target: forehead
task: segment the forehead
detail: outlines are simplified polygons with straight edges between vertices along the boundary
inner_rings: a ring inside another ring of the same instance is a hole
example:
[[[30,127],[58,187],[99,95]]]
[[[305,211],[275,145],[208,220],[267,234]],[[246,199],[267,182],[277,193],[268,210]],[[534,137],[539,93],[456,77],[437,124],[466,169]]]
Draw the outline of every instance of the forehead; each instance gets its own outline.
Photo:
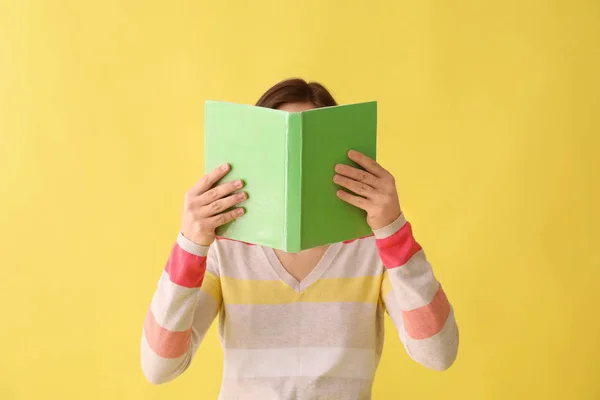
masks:
[[[290,112],[299,112],[313,109],[316,107],[310,102],[298,102],[294,103],[285,103],[279,107],[277,108],[280,110]]]

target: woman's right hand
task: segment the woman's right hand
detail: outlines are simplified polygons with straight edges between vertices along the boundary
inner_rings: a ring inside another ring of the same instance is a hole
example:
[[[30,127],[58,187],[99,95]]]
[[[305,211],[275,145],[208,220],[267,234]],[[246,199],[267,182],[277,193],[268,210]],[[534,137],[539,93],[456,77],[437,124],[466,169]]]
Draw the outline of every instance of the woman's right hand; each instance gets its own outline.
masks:
[[[215,229],[241,216],[245,212],[243,208],[228,209],[248,199],[246,192],[233,193],[243,187],[244,183],[239,180],[229,182],[213,187],[216,183],[229,172],[229,164],[224,164],[204,176],[186,193],[183,212],[181,233],[188,239],[197,244],[207,246],[213,243],[216,237]]]

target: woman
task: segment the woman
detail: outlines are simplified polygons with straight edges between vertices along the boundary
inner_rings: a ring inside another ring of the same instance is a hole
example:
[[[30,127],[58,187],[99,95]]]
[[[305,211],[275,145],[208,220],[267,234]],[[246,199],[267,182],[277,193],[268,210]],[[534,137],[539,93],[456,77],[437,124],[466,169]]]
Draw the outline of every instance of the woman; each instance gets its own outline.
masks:
[[[186,195],[181,229],[161,277],[144,324],[141,353],[143,371],[149,381],[156,384],[172,380],[187,369],[202,339],[215,317],[220,314],[219,330],[225,359],[220,399],[370,399],[374,375],[382,352],[384,311],[388,312],[410,357],[430,369],[445,370],[455,361],[458,347],[458,331],[451,306],[401,211],[393,176],[375,161],[357,152],[349,152],[349,158],[364,167],[364,171],[345,165],[336,165],[333,182],[347,190],[336,191],[339,199],[365,210],[373,235],[365,238],[309,249],[294,254],[215,237],[215,228],[243,215],[244,209],[237,206],[247,198],[241,181],[214,186],[230,169],[225,165],[206,174]],[[278,83],[264,94],[255,105],[292,112],[337,105],[330,93],[321,84],[292,79]]]

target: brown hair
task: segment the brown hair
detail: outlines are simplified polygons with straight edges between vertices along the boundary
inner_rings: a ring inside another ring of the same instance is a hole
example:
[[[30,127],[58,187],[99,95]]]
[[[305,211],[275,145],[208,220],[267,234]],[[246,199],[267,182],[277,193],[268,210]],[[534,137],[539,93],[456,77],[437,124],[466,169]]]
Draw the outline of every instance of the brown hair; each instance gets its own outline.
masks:
[[[276,109],[287,103],[310,102],[317,108],[333,106],[337,105],[336,101],[327,89],[321,84],[317,82],[308,82],[299,78],[293,78],[284,80],[274,85],[263,94],[257,102],[255,106]]]

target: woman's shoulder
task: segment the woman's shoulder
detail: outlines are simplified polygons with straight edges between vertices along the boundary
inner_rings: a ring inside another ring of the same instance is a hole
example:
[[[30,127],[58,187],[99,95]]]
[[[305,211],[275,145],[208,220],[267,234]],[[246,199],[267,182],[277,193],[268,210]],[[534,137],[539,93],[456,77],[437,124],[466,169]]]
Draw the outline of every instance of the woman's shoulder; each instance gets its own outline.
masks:
[[[219,276],[240,279],[265,279],[265,273],[269,274],[267,260],[262,246],[226,238],[218,237],[209,248],[209,261],[213,270],[217,271]]]
[[[339,243],[340,248],[335,258],[335,263],[337,268],[342,268],[347,271],[351,271],[358,276],[369,275],[378,275],[383,273],[384,269],[383,265],[381,261],[374,236],[373,235],[345,241]]]

